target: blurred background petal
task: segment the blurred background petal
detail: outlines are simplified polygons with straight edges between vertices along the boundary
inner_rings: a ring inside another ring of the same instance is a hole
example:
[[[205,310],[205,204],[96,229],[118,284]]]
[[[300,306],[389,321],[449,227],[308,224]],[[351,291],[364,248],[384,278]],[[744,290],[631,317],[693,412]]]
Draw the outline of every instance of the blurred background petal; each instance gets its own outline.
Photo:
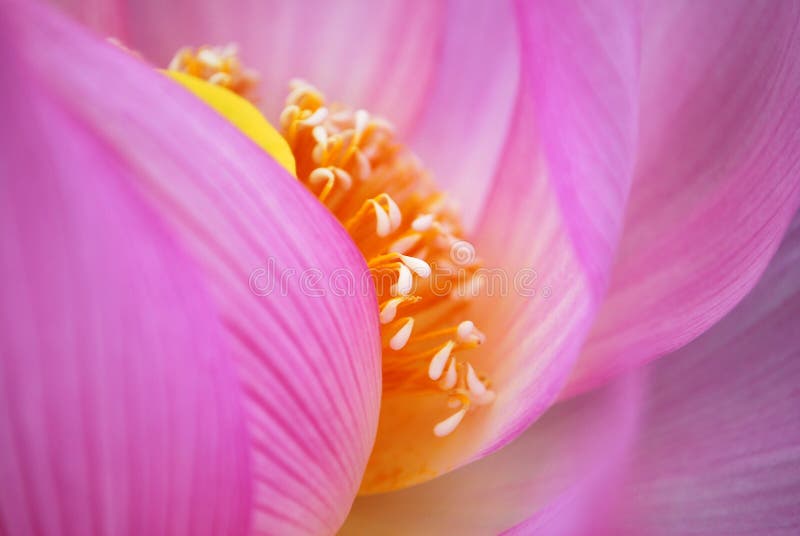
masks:
[[[796,535],[800,529],[800,371],[800,333],[796,327],[800,312],[800,218],[795,218],[787,237],[758,285],[731,314],[687,347],[647,369],[649,395],[643,408],[641,435],[634,448],[621,506],[617,534],[634,535],[702,534],[760,535]]]
[[[566,394],[583,391],[626,369],[681,347],[715,323],[751,289],[768,263],[798,205],[800,182],[800,59],[799,48],[800,5],[793,2],[761,2],[740,1],[721,4],[710,2],[650,2],[644,10],[640,146],[635,181],[626,213],[625,230],[616,261],[609,292]]]

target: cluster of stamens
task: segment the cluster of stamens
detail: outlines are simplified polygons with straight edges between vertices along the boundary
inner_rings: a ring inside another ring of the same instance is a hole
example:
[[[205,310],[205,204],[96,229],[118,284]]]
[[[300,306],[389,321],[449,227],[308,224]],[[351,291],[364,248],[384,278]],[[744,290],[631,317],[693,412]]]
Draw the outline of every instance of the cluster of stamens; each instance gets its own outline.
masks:
[[[352,110],[338,105],[326,106],[324,95],[304,81],[293,81],[280,118],[280,128],[295,157],[297,178],[339,219],[363,254],[376,289],[383,350],[383,396],[399,393],[442,393],[451,414],[433,426],[434,435],[441,437],[451,434],[470,410],[495,400],[488,380],[478,375],[472,365],[461,357],[464,352],[483,344],[485,337],[465,315],[472,299],[480,292],[479,264],[473,255],[461,255],[453,250],[460,245],[472,246],[460,238],[461,230],[457,216],[441,192],[437,191],[416,157],[395,140],[392,124],[363,110]],[[178,51],[169,69],[185,72],[249,98],[256,76],[243,68],[236,58],[235,47],[203,47]]]
[[[281,129],[296,159],[298,179],[341,221],[365,257],[377,292],[383,347],[383,393],[434,390],[445,393],[448,407],[456,411],[433,427],[434,435],[446,436],[454,430],[471,408],[489,403],[495,398],[489,381],[479,376],[471,364],[460,357],[462,353],[483,343],[484,336],[469,319],[447,325],[465,314],[470,300],[480,291],[477,258],[460,259],[452,252],[463,242],[456,214],[442,194],[434,188],[427,174],[413,154],[396,141],[391,124],[362,110],[352,110],[336,105],[326,106],[324,96],[312,86],[302,81],[293,81],[280,120]]]
[[[231,44],[218,47],[202,46],[197,48],[185,47],[179,50],[174,56],[169,65],[168,70],[183,72],[206,81],[212,84],[224,87],[246,98],[252,99],[254,89],[259,79],[255,72],[244,67],[238,58],[237,46]]]

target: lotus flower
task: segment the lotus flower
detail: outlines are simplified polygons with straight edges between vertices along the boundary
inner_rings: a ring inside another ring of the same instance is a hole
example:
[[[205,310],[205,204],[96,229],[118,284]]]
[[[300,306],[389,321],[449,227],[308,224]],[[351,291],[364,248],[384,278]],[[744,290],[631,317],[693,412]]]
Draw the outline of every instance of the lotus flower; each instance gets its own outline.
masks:
[[[2,74],[2,357],[0,361],[0,533],[11,534],[477,533],[566,534],[796,534],[800,528],[800,347],[796,325],[800,309],[798,194],[800,182],[800,6],[793,2],[377,2],[75,2],[58,8],[29,2],[4,4],[0,16]],[[488,292],[475,279],[480,269],[509,278],[510,292]],[[367,285],[341,293],[339,277],[352,282],[365,273]],[[436,294],[433,280],[455,283]]]

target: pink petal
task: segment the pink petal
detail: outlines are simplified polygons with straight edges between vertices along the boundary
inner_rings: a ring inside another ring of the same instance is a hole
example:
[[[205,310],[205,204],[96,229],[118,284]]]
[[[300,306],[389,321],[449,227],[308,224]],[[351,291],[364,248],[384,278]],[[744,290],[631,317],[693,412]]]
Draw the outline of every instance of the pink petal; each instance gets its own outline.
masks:
[[[797,534],[800,529],[800,394],[800,333],[796,327],[800,312],[800,218],[796,218],[786,239],[758,286],[734,311],[702,337],[648,371],[651,392],[643,413],[643,427],[624,489],[619,534],[655,535],[664,534]]]
[[[519,13],[523,22],[524,64],[512,128],[501,164],[497,171],[476,238],[480,255],[501,266],[511,283],[505,296],[495,288],[495,299],[483,309],[492,312],[479,319],[491,338],[488,352],[497,365],[492,376],[500,396],[493,405],[486,449],[490,451],[520,432],[551,403],[562,386],[591,323],[604,287],[619,228],[633,159],[631,149],[635,131],[634,89],[637,83],[636,10],[618,2],[613,8],[579,7],[568,2],[544,3]]]
[[[488,343],[467,356],[478,370],[486,371],[497,398],[493,403],[469,414],[453,434],[441,439],[430,432],[435,422],[448,417],[441,399],[417,397],[411,404],[405,396],[383,398],[382,412],[393,416],[392,429],[379,431],[372,466],[382,470],[368,472],[366,488],[372,492],[425,481],[488,454],[517,436],[553,402],[564,383],[592,321],[611,258],[632,165],[631,143],[634,139],[636,70],[636,13],[624,6],[606,11],[545,2],[522,14],[525,51],[511,130],[475,236],[478,253],[487,261],[489,282],[497,285],[468,314],[488,336]],[[505,277],[505,291],[494,275]],[[429,425],[420,414],[434,416]]]
[[[114,5],[111,0],[99,3],[95,0],[58,0],[75,16],[104,35],[116,34],[127,46],[140,51],[155,64],[165,66],[176,51],[183,46],[237,43],[247,65],[255,69],[261,77],[262,103],[270,118],[276,121],[288,91],[288,82],[293,78],[303,78],[316,85],[330,98],[387,115],[402,129],[418,114],[422,99],[436,66],[440,34],[445,21],[442,3],[425,0],[365,2],[357,0],[333,3],[322,0],[310,0],[286,2],[255,2],[220,0],[163,2],[159,0],[142,0],[129,7]],[[98,10],[106,15],[99,17],[95,14]]]
[[[340,285],[363,275],[364,260],[338,223],[283,169],[230,124],[175,84],[126,54],[83,34],[67,23],[33,7],[25,12],[22,51],[48,89],[68,106],[72,115],[85,123],[136,172],[136,189],[165,221],[170,231],[199,267],[223,325],[223,340],[230,348],[244,394],[252,450],[256,508],[254,516],[255,529],[282,533],[335,531],[348,510],[360,482],[376,430],[380,390],[380,363],[377,314],[373,290],[357,287],[350,291]]]
[[[490,2],[448,2],[438,55],[422,106],[408,135],[409,142],[426,166],[433,170],[437,184],[461,205],[461,213],[466,226],[472,228],[477,222],[507,137],[519,81],[520,45],[517,16],[512,2],[494,1]]]
[[[495,533],[507,529],[509,534],[795,534],[800,526],[796,507],[800,492],[800,392],[797,388],[800,372],[799,343],[795,320],[800,314],[800,278],[796,275],[800,254],[800,217],[759,285],[737,309],[709,332],[665,362],[625,375],[606,387],[556,406],[515,442],[487,458],[428,483],[405,490],[357,500],[342,533],[386,532],[390,529],[400,533]]]
[[[585,390],[622,370],[657,357],[682,346],[712,325],[744,296],[764,270],[798,204],[800,101],[796,98],[800,69],[797,53],[798,5],[788,2],[753,3],[744,1],[720,6],[714,3],[652,3],[645,12],[642,90],[642,126],[638,169],[626,216],[625,229],[608,296],[567,393]]]
[[[564,524],[563,528],[574,527],[579,520],[558,517],[558,509],[579,499],[579,494],[592,498],[592,511],[598,513],[610,507],[589,491],[601,489],[600,485],[619,480],[617,470],[622,464],[626,447],[633,439],[640,391],[638,382],[633,379],[554,408],[516,441],[495,454],[432,481],[414,487],[385,494],[358,498],[341,534],[496,534],[526,520],[535,512],[539,512],[538,526],[555,527],[548,520]],[[585,534],[581,530],[564,534]],[[541,533],[529,530],[523,534]],[[555,534],[546,530],[542,534]]]
[[[800,278],[796,269],[800,258],[800,217],[796,217],[790,232],[758,286],[734,311],[710,331],[666,360],[643,370],[633,371],[603,390],[613,389],[641,378],[647,391],[641,400],[638,430],[625,449],[626,460],[611,473],[615,478],[588,487],[579,482],[527,520],[515,526],[511,533],[648,535],[697,534],[795,534],[800,527],[797,506],[800,495],[800,391],[796,390],[800,374],[796,320],[800,311]],[[609,507],[598,513],[597,500],[604,500]]]
[[[0,11],[0,57],[3,62],[0,143],[0,278],[0,429],[0,532],[7,534],[246,534],[252,501],[249,448],[239,390],[218,317],[196,266],[167,232],[163,224],[132,188],[131,168],[79,120],[38,87],[14,54],[20,19]]]
[[[118,37],[156,63],[164,66],[181,46],[237,42],[246,60],[260,72],[264,85],[261,100],[271,118],[277,118],[290,78],[303,77],[330,95],[351,105],[382,113],[397,126],[438,180],[463,206],[466,223],[475,224],[505,140],[517,86],[519,55],[516,15],[512,2],[357,2],[300,1],[277,3],[253,2],[218,2],[188,3],[138,2],[130,9],[112,0],[57,0],[80,20],[103,34]]]

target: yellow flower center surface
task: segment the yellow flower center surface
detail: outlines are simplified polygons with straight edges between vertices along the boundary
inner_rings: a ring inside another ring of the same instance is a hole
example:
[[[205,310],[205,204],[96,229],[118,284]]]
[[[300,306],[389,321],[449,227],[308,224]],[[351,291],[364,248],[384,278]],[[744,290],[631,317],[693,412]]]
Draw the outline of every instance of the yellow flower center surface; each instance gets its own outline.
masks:
[[[376,446],[360,491],[366,493],[390,490],[418,481],[417,474],[427,472],[423,464],[407,474],[402,457],[390,449],[398,435],[427,426],[429,436],[442,441],[458,434],[457,427],[469,413],[495,400],[490,382],[468,362],[469,351],[484,343],[484,336],[467,316],[471,301],[479,294],[481,279],[475,275],[480,266],[472,245],[463,239],[459,219],[442,192],[438,191],[417,158],[395,138],[391,124],[362,110],[353,110],[340,105],[327,105],[323,94],[303,81],[292,81],[280,120],[280,141],[274,128],[263,128],[264,117],[245,98],[253,85],[242,81],[242,68],[234,56],[223,57],[222,48],[202,47],[196,50],[181,49],[171,64],[169,75],[221,113],[289,170],[342,223],[365,258],[375,286],[382,341],[383,400]],[[420,459],[419,452],[408,452],[409,459]],[[415,423],[408,423],[409,404],[413,414]]]

